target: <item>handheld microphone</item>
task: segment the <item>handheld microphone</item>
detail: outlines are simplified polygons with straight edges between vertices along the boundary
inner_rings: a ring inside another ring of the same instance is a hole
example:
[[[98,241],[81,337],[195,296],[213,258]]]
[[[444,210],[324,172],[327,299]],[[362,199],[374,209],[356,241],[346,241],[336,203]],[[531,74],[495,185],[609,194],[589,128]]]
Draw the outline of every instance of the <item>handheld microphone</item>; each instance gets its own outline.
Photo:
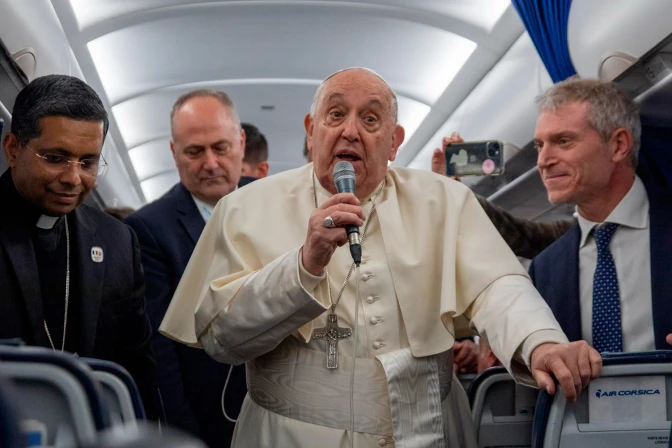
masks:
[[[346,161],[339,161],[334,167],[333,172],[334,182],[338,193],[350,193],[355,194],[356,182],[355,170],[351,163]],[[345,226],[348,237],[350,252],[353,260],[358,267],[361,264],[362,252],[360,235],[358,226],[353,225]]]

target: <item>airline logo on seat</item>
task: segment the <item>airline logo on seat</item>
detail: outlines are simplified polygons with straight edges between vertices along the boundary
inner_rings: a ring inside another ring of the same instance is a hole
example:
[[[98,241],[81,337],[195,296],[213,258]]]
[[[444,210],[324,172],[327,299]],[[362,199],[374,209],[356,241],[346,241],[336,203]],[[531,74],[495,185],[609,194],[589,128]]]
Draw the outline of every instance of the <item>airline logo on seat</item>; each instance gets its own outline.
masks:
[[[610,397],[614,397],[648,395],[660,395],[661,393],[659,389],[653,389],[631,390],[621,390],[603,391],[599,388],[596,392],[596,398]]]

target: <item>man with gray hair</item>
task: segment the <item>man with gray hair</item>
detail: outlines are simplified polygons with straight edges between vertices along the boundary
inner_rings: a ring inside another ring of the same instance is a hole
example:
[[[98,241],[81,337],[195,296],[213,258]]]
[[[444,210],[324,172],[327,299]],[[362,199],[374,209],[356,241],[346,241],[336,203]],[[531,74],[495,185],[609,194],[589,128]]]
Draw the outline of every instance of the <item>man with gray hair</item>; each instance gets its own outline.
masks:
[[[613,84],[595,80],[571,78],[554,86],[537,99],[540,111],[534,141],[539,153],[538,168],[548,192],[549,201],[554,204],[576,204],[579,222],[566,234],[535,258],[530,268],[530,274],[536,286],[549,305],[570,340],[586,339],[598,352],[630,352],[669,348],[666,338],[672,331],[672,284],[669,273],[672,244],[672,210],[662,200],[650,194],[636,173],[637,159],[640,144],[641,126],[636,103]]]
[[[251,447],[338,447],[411,446],[424,447],[461,446],[459,428],[449,425],[440,405],[450,391],[452,372],[452,348],[456,335],[454,317],[465,316],[473,328],[489,339],[493,350],[518,381],[555,393],[554,374],[570,401],[601,371],[601,357],[584,342],[569,343],[518,261],[496,231],[469,189],[457,182],[429,172],[389,167],[404,139],[404,128],[397,124],[395,94],[383,79],[367,69],[343,69],[327,78],[317,91],[311,112],[303,119],[314,163],[249,184],[221,200],[201,237],[159,330],[165,335],[201,348],[217,360],[234,364],[246,363],[249,387],[232,445]],[[362,256],[359,264],[350,257],[346,225],[360,227]],[[357,192],[339,194],[334,184],[333,172],[344,166]]]
[[[200,437],[211,447],[228,447],[234,427],[222,414],[222,395],[230,366],[215,362],[202,351],[173,342],[156,332],[202,231],[218,200],[235,190],[240,178],[245,146],[245,136],[233,103],[227,93],[210,90],[195,90],[178,97],[170,114],[171,135],[170,147],[181,181],[159,199],[129,216],[125,222],[133,228],[138,236],[146,279],[147,311],[155,331],[153,344],[157,359],[159,385],[162,395],[168,424],[185,429]],[[229,415],[237,415],[246,391],[244,367],[233,368],[226,396],[225,408]]]

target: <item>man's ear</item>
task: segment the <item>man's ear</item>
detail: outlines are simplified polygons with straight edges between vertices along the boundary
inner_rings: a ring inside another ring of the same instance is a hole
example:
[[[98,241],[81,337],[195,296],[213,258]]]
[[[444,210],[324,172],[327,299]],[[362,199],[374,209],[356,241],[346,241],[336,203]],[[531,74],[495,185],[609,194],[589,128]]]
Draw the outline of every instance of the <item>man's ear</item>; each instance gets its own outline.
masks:
[[[304,118],[304,126],[306,133],[306,144],[309,152],[312,153],[312,135],[314,128],[314,119],[310,114],[306,114]]]
[[[241,128],[240,135],[240,142],[243,155],[244,158],[245,153],[246,139],[246,135],[245,131]]]
[[[390,153],[389,161],[391,162],[395,160],[398,152],[399,148],[403,142],[405,137],[405,129],[400,125],[396,125],[395,129],[393,133],[392,142],[392,149]]]
[[[171,137],[170,144],[170,149],[173,156],[174,160],[176,160],[176,151],[174,141]]]
[[[609,142],[613,145],[612,162],[620,162],[624,160],[630,159],[630,153],[632,145],[632,136],[630,132],[624,128],[618,128],[612,135],[611,142]]]
[[[13,133],[9,132],[5,136],[3,140],[3,148],[6,159],[10,168],[14,168],[16,165],[19,152],[22,146],[17,137]]]
[[[269,171],[270,167],[269,163],[267,161],[263,161],[258,164],[256,168],[257,174],[256,178],[263,178],[267,176]]]

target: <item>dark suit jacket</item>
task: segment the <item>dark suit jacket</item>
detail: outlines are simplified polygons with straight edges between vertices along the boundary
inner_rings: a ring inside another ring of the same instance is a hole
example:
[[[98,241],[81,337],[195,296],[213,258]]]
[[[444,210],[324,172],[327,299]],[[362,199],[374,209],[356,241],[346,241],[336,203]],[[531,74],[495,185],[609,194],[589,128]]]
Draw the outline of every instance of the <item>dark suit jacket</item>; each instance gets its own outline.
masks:
[[[505,210],[491,203],[484,197],[477,194],[477,199],[492,222],[516,256],[532,259],[540,253],[547,247],[563,235],[571,228],[575,221],[538,222],[516,217],[510,214]]]
[[[145,312],[144,279],[140,256],[140,249],[134,232],[127,226],[104,213],[85,205],[81,205],[68,215],[68,222],[71,226],[72,256],[71,266],[77,271],[78,284],[73,284],[70,288],[78,288],[80,309],[69,310],[69,319],[79,319],[80,335],[79,356],[113,361],[125,367],[134,378],[141,392],[148,417],[156,418],[156,403],[155,366],[150,342],[151,330],[149,321]],[[0,213],[0,339],[20,338],[29,345],[51,347],[43,325],[43,308],[38,269],[29,227],[17,216],[14,205],[7,203],[7,198],[16,193],[7,187],[12,183],[7,170],[0,179],[0,196],[4,201]],[[91,249],[95,245],[103,249],[103,263],[92,262]]]
[[[188,190],[180,183],[159,199],[129,216],[125,221],[136,231],[141,245],[142,259],[146,275],[148,312],[153,328],[158,329],[202,231],[205,223]],[[221,397],[229,366],[215,361],[202,350],[177,343],[155,332],[154,343],[158,368],[158,379],[169,425],[176,425],[199,436],[210,446],[225,447],[229,446],[234,426],[223,417],[221,409]],[[238,415],[246,391],[245,372],[244,366],[234,367],[226,395],[227,414],[234,418]]]
[[[545,250],[533,260],[529,270],[530,275],[536,287],[549,305],[570,341],[582,339],[581,329],[579,274],[579,248],[581,231],[577,223],[570,231]],[[670,349],[665,340],[666,335],[672,332],[672,201],[649,193],[650,209],[650,242],[651,264],[652,302],[654,325],[655,345],[656,349]]]

